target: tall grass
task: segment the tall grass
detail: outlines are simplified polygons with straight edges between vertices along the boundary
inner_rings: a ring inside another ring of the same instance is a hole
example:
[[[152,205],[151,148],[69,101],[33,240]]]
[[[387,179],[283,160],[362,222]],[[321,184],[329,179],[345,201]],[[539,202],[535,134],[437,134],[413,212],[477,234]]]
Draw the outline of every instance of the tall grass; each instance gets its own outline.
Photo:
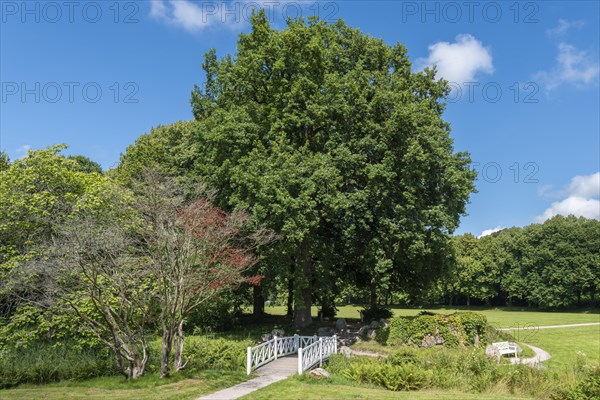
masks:
[[[431,388],[447,390],[457,390],[481,393],[499,393],[535,396],[541,398],[589,400],[600,399],[600,369],[597,364],[590,360],[583,360],[568,370],[548,370],[532,368],[527,365],[513,365],[499,364],[487,357],[481,349],[446,349],[442,348],[418,349],[406,347],[393,352],[384,360],[375,360],[370,357],[356,357],[348,360],[339,354],[330,358],[327,368],[334,376],[340,376],[349,380],[369,385],[381,386],[391,390],[407,390],[421,388]]]
[[[40,384],[65,380],[82,380],[100,376],[113,375],[117,373],[116,364],[112,355],[107,351],[92,349],[83,350],[68,345],[54,346],[43,343],[35,343],[25,348],[6,348],[0,356],[0,388],[5,388],[24,383]]]

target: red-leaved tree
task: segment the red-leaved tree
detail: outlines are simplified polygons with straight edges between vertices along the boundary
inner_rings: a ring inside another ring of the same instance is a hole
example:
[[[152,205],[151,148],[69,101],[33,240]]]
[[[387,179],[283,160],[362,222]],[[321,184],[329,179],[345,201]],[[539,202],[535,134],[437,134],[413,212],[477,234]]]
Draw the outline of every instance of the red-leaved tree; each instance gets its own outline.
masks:
[[[204,192],[204,197],[189,196],[195,200],[187,201],[182,188],[171,179],[150,171],[144,174],[144,180],[137,185],[138,207],[144,220],[143,245],[146,260],[156,280],[156,291],[161,310],[160,319],[162,329],[161,378],[170,374],[169,358],[174,350],[173,370],[177,371],[185,367],[183,356],[184,341],[183,326],[186,316],[201,304],[215,298],[223,291],[231,289],[245,282],[256,285],[260,283],[261,276],[245,276],[245,272],[258,261],[253,251],[258,247],[266,245],[275,239],[274,234],[261,227],[253,226],[249,215],[242,211],[227,212],[211,204],[211,195]]]

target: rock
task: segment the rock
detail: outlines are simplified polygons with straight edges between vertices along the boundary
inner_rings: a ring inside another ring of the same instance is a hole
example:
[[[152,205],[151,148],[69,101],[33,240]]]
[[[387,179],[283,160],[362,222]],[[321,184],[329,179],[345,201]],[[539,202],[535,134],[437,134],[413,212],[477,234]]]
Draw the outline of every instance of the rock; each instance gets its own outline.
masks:
[[[381,318],[379,322],[379,326],[382,328],[387,328],[389,325],[388,320],[383,318]]]
[[[333,336],[335,333],[335,329],[331,327],[319,327],[317,331],[317,336]]]
[[[284,330],[276,328],[271,331],[271,335],[274,336],[281,337],[285,336],[285,334]]]
[[[308,376],[317,380],[328,379],[330,376],[329,372],[328,372],[322,368],[317,368],[313,370],[311,370],[308,374]]]
[[[341,346],[338,351],[339,353],[343,355],[347,358],[350,358],[352,353],[352,351],[349,347],[345,346]]]
[[[268,341],[272,339],[272,335],[269,333],[265,333],[267,334],[263,334],[261,338],[263,342],[264,342]]]
[[[375,321],[372,321],[370,325],[369,324],[370,329],[378,329],[379,327],[379,322]]]
[[[345,319],[341,318],[336,321],[336,329],[341,331],[347,328],[347,323]]]
[[[445,341],[442,336],[438,335],[434,336],[430,335],[428,335],[423,338],[421,345],[421,347],[431,347],[437,345],[442,345]]]
[[[375,329],[369,329],[367,334],[367,338],[371,340],[374,340],[376,338],[377,334],[377,330]]]
[[[367,325],[365,325],[358,330],[357,335],[360,337],[366,337],[369,329],[369,326]]]

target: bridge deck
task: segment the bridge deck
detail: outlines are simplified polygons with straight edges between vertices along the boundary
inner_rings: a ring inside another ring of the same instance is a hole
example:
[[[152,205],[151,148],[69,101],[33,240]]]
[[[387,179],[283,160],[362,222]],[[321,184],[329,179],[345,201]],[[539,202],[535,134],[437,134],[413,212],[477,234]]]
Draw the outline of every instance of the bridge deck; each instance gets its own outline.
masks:
[[[291,354],[291,355],[280,357],[276,360],[274,360],[256,369],[255,372],[258,375],[278,375],[285,374],[286,376],[290,376],[298,372],[298,359],[297,354]]]
[[[266,364],[258,368],[255,372],[258,377],[223,390],[199,398],[196,400],[230,400],[237,399],[245,395],[296,374],[298,370],[298,358],[296,353],[292,355],[281,357]]]

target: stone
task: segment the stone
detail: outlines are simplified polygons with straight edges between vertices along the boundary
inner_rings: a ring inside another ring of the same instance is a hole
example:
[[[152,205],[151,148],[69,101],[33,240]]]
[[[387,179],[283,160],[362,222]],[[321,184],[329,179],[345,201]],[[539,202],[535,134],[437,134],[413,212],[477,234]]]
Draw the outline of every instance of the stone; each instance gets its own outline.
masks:
[[[367,334],[367,338],[371,340],[374,340],[376,338],[377,334],[377,330],[375,329],[369,329]]]
[[[285,334],[284,330],[275,328],[271,332],[271,334],[272,336],[283,337],[285,336]]]
[[[336,329],[340,331],[341,331],[347,328],[347,323],[345,319],[341,318],[336,321]]]
[[[379,327],[379,322],[375,321],[372,321],[370,325],[369,324],[370,329],[378,329]]]
[[[387,319],[383,318],[381,318],[379,322],[379,325],[380,327],[385,329],[386,328],[389,326],[389,323]]]
[[[421,347],[430,347],[438,345],[443,345],[445,341],[443,337],[439,335],[434,335],[436,336],[430,335],[428,335],[423,338],[421,345]]]
[[[317,331],[317,336],[333,336],[335,333],[335,329],[331,327],[319,327]]]
[[[308,374],[308,376],[317,380],[328,379],[330,376],[329,372],[322,368],[317,368],[313,370],[311,370]]]
[[[272,339],[272,335],[269,333],[265,333],[267,334],[263,334],[261,338],[263,342],[264,342],[268,341]]]
[[[347,358],[350,358],[353,350],[346,346],[341,346],[338,351],[339,353],[343,355]]]
[[[367,324],[359,329],[357,333],[359,337],[366,337],[369,329],[369,327]]]

